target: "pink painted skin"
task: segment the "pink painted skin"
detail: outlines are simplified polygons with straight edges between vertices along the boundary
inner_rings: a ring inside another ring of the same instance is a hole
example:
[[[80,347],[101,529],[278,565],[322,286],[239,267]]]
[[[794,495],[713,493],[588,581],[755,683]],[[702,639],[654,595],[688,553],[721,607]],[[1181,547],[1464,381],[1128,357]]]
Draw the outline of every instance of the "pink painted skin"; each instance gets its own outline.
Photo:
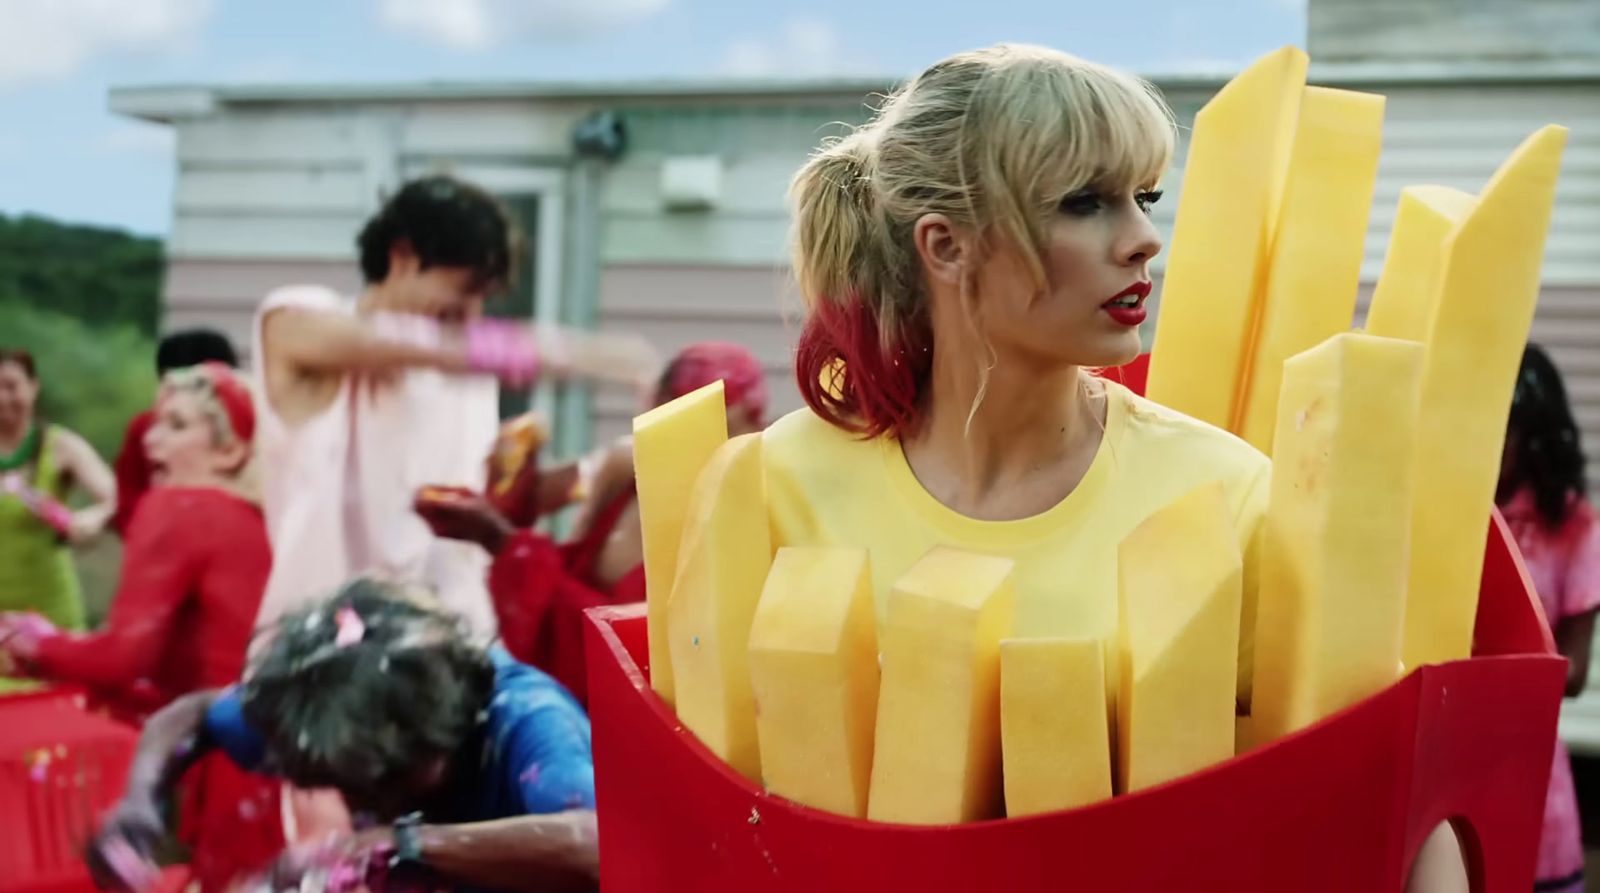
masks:
[[[472,370],[493,375],[508,383],[516,385],[531,383],[537,376],[541,366],[539,351],[532,334],[526,326],[499,320],[481,319],[468,324],[464,329],[467,363]]]
[[[72,512],[64,505],[53,499],[45,498],[36,511],[42,520],[56,530],[60,536],[65,537],[70,534],[73,520]]]
[[[477,319],[462,327],[467,366],[472,371],[493,375],[512,387],[526,387],[543,375],[610,383],[636,388],[642,398],[653,395],[660,369],[659,357],[649,342],[638,336],[564,328],[534,327],[511,320]]]
[[[38,517],[64,538],[70,534],[73,518],[71,510],[61,503],[29,486],[16,475],[7,475],[0,483],[0,489],[18,498]]]
[[[57,628],[45,618],[32,612],[7,612],[0,615],[0,649],[25,665],[36,660],[42,640],[58,634]]]

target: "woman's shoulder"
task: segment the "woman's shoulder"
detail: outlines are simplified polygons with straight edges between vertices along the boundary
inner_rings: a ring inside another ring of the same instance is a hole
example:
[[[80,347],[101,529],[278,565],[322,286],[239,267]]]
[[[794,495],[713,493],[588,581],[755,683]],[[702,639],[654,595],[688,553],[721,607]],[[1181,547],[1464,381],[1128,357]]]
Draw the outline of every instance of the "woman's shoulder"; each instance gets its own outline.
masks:
[[[169,531],[192,527],[195,533],[223,531],[231,538],[239,529],[264,528],[264,520],[258,506],[242,496],[220,487],[172,487],[153,487],[140,497],[132,524],[134,530],[145,524],[158,524]]]
[[[276,288],[268,292],[257,309],[257,315],[263,318],[277,310],[286,309],[310,310],[347,315],[354,313],[354,301],[328,286],[313,284],[296,284]]]
[[[88,441],[75,431],[60,424],[51,423],[46,425],[44,434],[48,446],[59,458],[69,460],[88,454],[98,455]]]
[[[43,448],[53,466],[70,474],[74,481],[94,480],[96,471],[105,466],[105,461],[93,445],[77,432],[58,424],[49,424],[45,429],[45,442]]]
[[[791,412],[775,421],[762,433],[762,455],[769,471],[802,473],[811,470],[829,469],[837,471],[859,462],[876,461],[879,445],[877,441],[843,430],[828,422],[808,408],[802,408]]]
[[[1230,432],[1133,393],[1120,384],[1108,383],[1109,397],[1123,401],[1126,415],[1124,447],[1150,453],[1145,459],[1165,460],[1226,478],[1253,478],[1264,474],[1271,468],[1271,460],[1257,448]]]
[[[242,497],[229,490],[219,486],[156,486],[147,491],[143,498],[152,504],[170,507],[188,506],[227,510],[237,507],[247,507],[251,504]]]

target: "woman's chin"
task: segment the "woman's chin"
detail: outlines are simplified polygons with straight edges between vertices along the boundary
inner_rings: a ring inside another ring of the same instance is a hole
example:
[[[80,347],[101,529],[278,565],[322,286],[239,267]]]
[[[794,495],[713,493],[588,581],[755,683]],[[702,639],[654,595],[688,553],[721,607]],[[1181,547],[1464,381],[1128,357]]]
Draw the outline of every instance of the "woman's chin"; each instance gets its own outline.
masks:
[[[1137,330],[1131,330],[1126,333],[1107,337],[1087,346],[1076,365],[1086,368],[1110,368],[1124,365],[1133,361],[1142,353],[1143,347]]]

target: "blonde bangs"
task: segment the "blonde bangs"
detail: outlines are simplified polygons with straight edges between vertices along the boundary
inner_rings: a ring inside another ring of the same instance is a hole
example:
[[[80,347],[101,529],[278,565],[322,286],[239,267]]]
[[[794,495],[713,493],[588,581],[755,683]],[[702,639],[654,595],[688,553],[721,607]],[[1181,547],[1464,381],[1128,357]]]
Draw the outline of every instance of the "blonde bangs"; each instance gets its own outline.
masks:
[[[985,197],[988,208],[973,208],[973,219],[986,222],[1019,247],[1042,248],[1046,228],[1062,198],[1087,187],[1113,194],[1155,187],[1170,166],[1177,131],[1172,113],[1153,86],[1139,78],[1050,49],[1009,45],[979,52],[993,55],[994,62],[973,94],[965,129],[966,155],[972,162],[968,194]]]
[[[1152,85],[1132,76],[1108,69],[1099,69],[1095,78],[1085,80],[1083,93],[1065,98],[1067,126],[1079,136],[1073,151],[1077,159],[1088,159],[1095,169],[1085,180],[1057,185],[1060,194],[1090,186],[1109,192],[1150,189],[1159,183],[1170,165],[1175,146],[1176,126],[1171,112]]]

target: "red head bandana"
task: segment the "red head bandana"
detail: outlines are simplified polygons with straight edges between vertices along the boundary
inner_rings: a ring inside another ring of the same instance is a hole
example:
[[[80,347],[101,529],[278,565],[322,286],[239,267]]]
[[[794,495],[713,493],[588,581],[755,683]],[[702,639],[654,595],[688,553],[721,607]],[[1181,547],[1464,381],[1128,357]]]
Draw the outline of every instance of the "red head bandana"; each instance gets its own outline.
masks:
[[[748,349],[733,343],[708,341],[690,345],[677,354],[670,364],[664,390],[666,399],[674,399],[719,380],[724,382],[726,404],[730,406],[742,405],[750,409],[758,423],[764,418],[768,399],[764,373],[761,363]]]
[[[253,400],[249,391],[232,369],[223,363],[212,361],[203,364],[197,368],[209,381],[228,418],[235,437],[247,445],[252,440],[256,423]]]

